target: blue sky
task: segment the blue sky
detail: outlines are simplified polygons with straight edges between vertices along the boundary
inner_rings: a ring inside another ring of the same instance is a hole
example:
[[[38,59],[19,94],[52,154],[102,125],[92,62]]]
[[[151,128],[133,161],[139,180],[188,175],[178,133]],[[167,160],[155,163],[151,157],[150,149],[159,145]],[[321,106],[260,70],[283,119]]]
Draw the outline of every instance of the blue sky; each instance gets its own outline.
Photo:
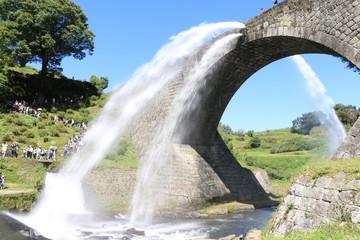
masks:
[[[96,34],[94,54],[80,61],[69,58],[63,60],[62,65],[65,76],[88,80],[92,74],[101,77],[108,77],[110,81],[108,91],[126,83],[134,71],[143,64],[150,61],[158,49],[169,41],[169,37],[204,22],[210,23],[230,21],[236,21],[243,22],[259,14],[260,8],[270,9],[273,5],[271,0],[242,1],[238,0],[198,0],[194,1],[186,0],[155,0],[151,1],[139,0],[106,0],[101,2],[93,0],[73,0],[81,7],[88,17],[89,28]],[[256,131],[291,127],[292,121],[304,113],[317,110],[306,90],[305,82],[293,61],[287,58],[280,60],[265,67],[253,75],[238,91],[227,108],[221,121],[236,130],[240,129]],[[302,55],[323,82],[330,97],[334,99],[335,103],[351,104],[359,107],[357,90],[360,86],[359,75],[345,68],[345,64],[333,57],[322,55]]]

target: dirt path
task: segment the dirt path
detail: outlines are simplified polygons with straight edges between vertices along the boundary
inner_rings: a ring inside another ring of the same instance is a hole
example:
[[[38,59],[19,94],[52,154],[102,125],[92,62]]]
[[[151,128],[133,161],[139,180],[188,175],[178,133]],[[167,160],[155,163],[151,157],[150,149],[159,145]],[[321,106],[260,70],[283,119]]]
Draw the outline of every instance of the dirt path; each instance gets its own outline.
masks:
[[[5,189],[0,189],[0,195],[14,195],[18,194],[31,193],[36,191],[33,189],[18,189],[16,188],[16,184],[9,183],[5,183]]]

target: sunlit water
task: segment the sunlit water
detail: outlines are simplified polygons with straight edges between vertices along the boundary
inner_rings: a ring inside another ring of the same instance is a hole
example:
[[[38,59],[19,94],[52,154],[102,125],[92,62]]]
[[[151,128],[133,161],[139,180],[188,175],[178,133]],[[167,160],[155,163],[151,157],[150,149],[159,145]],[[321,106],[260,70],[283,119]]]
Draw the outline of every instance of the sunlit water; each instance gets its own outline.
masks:
[[[298,55],[292,57],[293,60],[306,81],[306,85],[309,92],[318,110],[325,114],[324,117],[320,118],[319,120],[327,129],[329,133],[329,138],[327,138],[328,142],[329,156],[337,149],[346,135],[345,129],[337,116],[333,107],[334,106],[334,102],[331,97],[327,95],[325,87],[321,81],[316,75],[316,74],[305,60],[305,59]]]
[[[77,214],[68,214],[69,228],[65,229],[58,235],[53,234],[47,237],[54,239],[74,240],[89,239],[115,239],[154,240],[180,240],[204,238],[221,238],[233,234],[237,236],[244,235],[251,229],[255,228],[260,229],[266,226],[272,215],[274,209],[270,208],[266,208],[253,211],[229,215],[220,218],[200,219],[186,219],[174,218],[176,219],[155,217],[151,225],[130,225],[127,217],[120,214],[112,215],[97,215],[89,213]],[[135,233],[130,230],[131,228],[135,228],[140,231],[144,231],[144,235]],[[0,233],[5,230],[11,236],[8,229],[2,229],[0,224]]]
[[[170,220],[152,219],[154,200],[156,184],[160,177],[150,173],[160,166],[167,163],[166,153],[171,150],[171,144],[166,140],[173,133],[175,120],[190,108],[196,106],[196,99],[185,102],[196,89],[203,87],[202,78],[206,71],[217,61],[227,53],[226,45],[240,35],[238,34],[231,34],[223,38],[216,39],[199,60],[197,65],[189,70],[187,58],[198,48],[211,39],[213,32],[220,33],[233,28],[244,28],[243,24],[236,22],[226,22],[213,24],[203,24],[171,37],[170,42],[160,49],[151,62],[140,67],[126,85],[121,88],[112,95],[99,117],[94,121],[83,139],[83,145],[82,152],[71,158],[57,174],[48,174],[45,187],[39,202],[29,215],[16,217],[46,237],[53,239],[97,239],[103,236],[107,239],[119,239],[125,236],[124,231],[132,227],[139,228],[146,231],[146,237],[135,236],[135,239],[185,239],[203,237],[216,233],[216,229],[225,229],[228,224],[243,221],[242,214],[233,219],[221,220],[215,220],[220,226],[209,226],[206,220]],[[118,217],[103,218],[85,209],[83,192],[81,182],[94,165],[98,163],[120,140],[129,125],[148,102],[170,81],[176,76],[183,74],[186,67],[188,73],[184,77],[184,87],[174,99],[173,110],[168,115],[164,125],[156,130],[160,137],[152,139],[149,149],[144,155],[144,159],[140,159],[141,166],[137,180],[137,185],[133,199],[131,217],[127,218]],[[181,137],[181,131],[175,134]],[[252,216],[245,221],[252,221]]]

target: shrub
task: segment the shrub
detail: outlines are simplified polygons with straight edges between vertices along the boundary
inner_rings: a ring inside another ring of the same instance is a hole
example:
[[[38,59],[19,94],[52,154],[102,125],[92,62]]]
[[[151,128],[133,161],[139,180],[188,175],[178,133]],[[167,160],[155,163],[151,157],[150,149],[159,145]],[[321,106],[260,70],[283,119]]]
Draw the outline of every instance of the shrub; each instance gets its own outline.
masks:
[[[20,128],[13,128],[12,131],[13,135],[18,136],[22,135],[21,134]]]
[[[65,114],[65,112],[61,111],[60,110],[57,114],[59,118],[64,118]]]
[[[25,132],[28,128],[24,126],[22,127],[20,127],[19,130],[21,133]]]
[[[7,133],[7,134],[4,135],[2,141],[3,141],[7,142],[12,141],[11,135]]]
[[[257,148],[261,145],[261,141],[259,137],[254,137],[250,139],[247,143],[245,147],[246,149],[250,149]]]
[[[286,142],[280,143],[275,145],[270,149],[270,153],[274,154],[275,153],[293,152],[296,151],[306,151],[311,150],[315,148],[320,147],[322,144],[320,140],[305,141],[304,139],[293,139],[295,140],[290,140]]]
[[[55,137],[59,137],[60,135],[60,131],[56,129],[52,128],[50,130],[50,136]]]
[[[47,130],[41,130],[40,129],[39,134],[41,137],[48,136],[49,135],[49,131]]]
[[[4,117],[5,122],[9,124],[12,123],[13,123],[13,118],[8,116]]]
[[[26,126],[27,125],[26,121],[25,121],[22,119],[20,118],[16,118],[18,119],[14,119],[13,122],[13,123],[19,126]]]
[[[52,106],[50,109],[51,114],[52,113],[56,113],[58,109],[56,107]]]
[[[27,142],[27,138],[23,137],[25,136],[21,136],[17,139],[19,143],[26,143]]]
[[[26,130],[28,131],[24,132],[24,135],[28,138],[35,138],[36,134],[31,130]]]
[[[47,137],[44,137],[43,140],[45,142],[49,142],[51,140]]]
[[[38,129],[45,129],[46,128],[46,124],[42,122],[39,122],[37,125]]]
[[[74,111],[71,109],[67,109],[66,112],[66,114],[74,114]]]
[[[247,133],[247,136],[252,137],[254,136],[254,131],[253,130],[249,130]]]

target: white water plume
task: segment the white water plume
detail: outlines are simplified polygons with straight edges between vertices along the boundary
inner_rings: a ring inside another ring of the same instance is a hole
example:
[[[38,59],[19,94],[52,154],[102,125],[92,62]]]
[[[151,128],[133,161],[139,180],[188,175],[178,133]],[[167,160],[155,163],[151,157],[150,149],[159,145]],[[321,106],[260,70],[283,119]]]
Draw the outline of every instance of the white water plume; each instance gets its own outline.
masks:
[[[345,130],[343,126],[335,112],[333,108],[334,102],[326,93],[326,88],[313,70],[301,56],[297,55],[292,57],[293,61],[295,62],[299,70],[302,74],[306,81],[307,88],[316,105],[321,112],[325,114],[325,118],[319,119],[322,124],[325,125],[329,132],[330,136],[328,140],[330,154],[332,154],[337,148],[339,146],[346,135]]]
[[[171,37],[171,42],[161,48],[150,63],[144,65],[136,71],[127,84],[115,92],[108,101],[99,117],[97,118],[84,136],[82,152],[71,158],[59,172],[59,173],[51,177],[53,185],[47,183],[39,202],[33,211],[25,218],[20,219],[27,224],[37,230],[43,235],[56,239],[61,239],[61,234],[64,229],[68,227],[72,227],[73,223],[68,218],[68,213],[85,212],[82,190],[75,186],[80,186],[83,179],[86,175],[116,144],[123,135],[129,124],[133,121],[135,116],[159,91],[167,82],[175,77],[185,68],[187,63],[184,59],[206,41],[208,40],[213,32],[220,32],[232,28],[244,28],[243,24],[236,22],[223,22],[225,23],[204,24],[194,27],[175,36]]]
[[[145,157],[146,161],[141,167],[139,171],[135,192],[133,197],[131,218],[133,225],[137,222],[146,223],[150,221],[155,207],[158,200],[156,190],[161,182],[166,182],[167,186],[176,188],[176,185],[172,186],[172,184],[163,174],[172,175],[171,163],[170,163],[172,151],[171,139],[173,135],[182,135],[174,132],[177,120],[191,108],[197,107],[197,99],[193,99],[185,103],[185,101],[192,97],[197,90],[205,86],[204,79],[205,74],[208,73],[209,68],[229,51],[226,47],[231,41],[239,37],[241,34],[231,34],[217,41],[210,47],[191,71],[184,73],[183,85],[180,92],[175,97],[171,108],[171,112],[167,115],[166,119],[162,125],[158,127],[157,132]],[[165,169],[167,165],[165,174],[158,169]]]

